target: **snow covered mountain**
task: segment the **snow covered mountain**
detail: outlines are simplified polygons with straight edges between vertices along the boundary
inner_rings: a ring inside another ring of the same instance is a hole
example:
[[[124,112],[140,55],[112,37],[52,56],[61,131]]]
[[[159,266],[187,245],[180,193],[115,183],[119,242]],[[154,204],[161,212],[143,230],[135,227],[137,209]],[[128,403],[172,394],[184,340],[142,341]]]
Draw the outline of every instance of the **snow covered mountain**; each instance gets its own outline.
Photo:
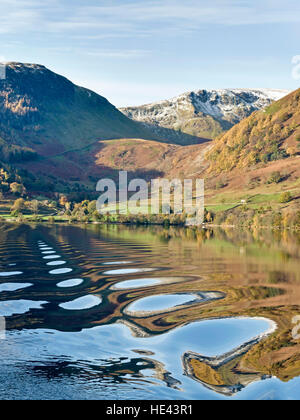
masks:
[[[238,123],[255,111],[260,110],[269,105],[274,101],[286,96],[289,92],[285,90],[267,89],[224,89],[220,90],[203,90],[188,92],[171,99],[140,106],[123,108],[120,109],[126,116],[134,120],[142,122],[148,125],[155,126],[158,132],[163,128],[171,129],[194,136],[205,138],[214,138],[234,125]]]

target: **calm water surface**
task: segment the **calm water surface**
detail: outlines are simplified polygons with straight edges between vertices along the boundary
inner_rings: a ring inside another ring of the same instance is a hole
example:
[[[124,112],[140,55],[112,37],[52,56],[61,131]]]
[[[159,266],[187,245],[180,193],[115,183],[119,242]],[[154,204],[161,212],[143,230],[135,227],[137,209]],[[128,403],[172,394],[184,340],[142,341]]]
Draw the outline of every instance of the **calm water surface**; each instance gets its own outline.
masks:
[[[183,229],[143,228],[118,226],[18,225],[0,225],[0,316],[5,318],[6,335],[0,332],[0,399],[239,399],[300,399],[300,311],[300,235],[289,233],[225,231],[220,230],[195,232]]]

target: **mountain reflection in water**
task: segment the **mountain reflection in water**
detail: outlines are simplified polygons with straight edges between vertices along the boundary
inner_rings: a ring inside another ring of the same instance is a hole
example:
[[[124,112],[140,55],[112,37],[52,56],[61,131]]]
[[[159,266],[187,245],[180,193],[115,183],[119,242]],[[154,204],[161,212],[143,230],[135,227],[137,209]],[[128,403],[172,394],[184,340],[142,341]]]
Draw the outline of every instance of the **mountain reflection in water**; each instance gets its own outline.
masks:
[[[7,332],[5,340],[0,340],[0,355],[2,362],[0,377],[0,398],[118,398],[122,399],[283,398],[300,398],[300,340],[293,339],[294,318],[300,314],[300,237],[289,233],[255,232],[194,230],[91,225],[78,226],[60,225],[0,225],[0,316],[5,316]]]

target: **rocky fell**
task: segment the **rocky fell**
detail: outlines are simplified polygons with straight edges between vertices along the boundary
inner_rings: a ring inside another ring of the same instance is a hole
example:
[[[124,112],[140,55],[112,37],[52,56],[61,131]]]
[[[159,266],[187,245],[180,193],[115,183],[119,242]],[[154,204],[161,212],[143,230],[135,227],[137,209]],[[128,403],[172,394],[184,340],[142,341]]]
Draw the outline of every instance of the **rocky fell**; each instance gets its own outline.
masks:
[[[289,91],[266,89],[226,89],[222,90],[202,90],[185,93],[172,99],[141,106],[134,107],[122,108],[121,111],[127,116],[132,119],[143,123],[148,127],[156,127],[156,132],[161,134],[161,130],[165,128],[174,130],[178,132],[200,137],[212,139],[241,121],[255,111],[260,110],[271,104],[275,100],[277,100],[286,95]]]

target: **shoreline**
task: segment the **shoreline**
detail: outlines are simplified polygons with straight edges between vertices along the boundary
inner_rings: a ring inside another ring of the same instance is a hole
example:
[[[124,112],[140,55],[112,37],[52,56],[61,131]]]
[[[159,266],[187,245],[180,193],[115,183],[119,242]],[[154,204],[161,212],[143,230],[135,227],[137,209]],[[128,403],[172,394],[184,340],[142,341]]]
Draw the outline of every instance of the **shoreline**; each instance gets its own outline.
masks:
[[[45,224],[52,225],[56,224],[83,225],[111,225],[145,227],[156,226],[160,226],[166,229],[171,228],[182,228],[192,230],[201,230],[216,229],[239,229],[243,230],[246,229],[255,230],[257,229],[262,230],[281,231],[285,231],[300,232],[300,226],[280,226],[266,225],[254,226],[227,224],[216,224],[202,223],[201,225],[197,225],[193,226],[184,224],[160,223],[147,222],[147,223],[136,222],[104,221],[79,221],[63,219],[55,220],[51,221],[47,220],[40,220],[46,216],[42,216],[39,220],[33,220],[26,218],[19,220],[16,218],[0,218],[0,223],[4,223],[27,224]]]

